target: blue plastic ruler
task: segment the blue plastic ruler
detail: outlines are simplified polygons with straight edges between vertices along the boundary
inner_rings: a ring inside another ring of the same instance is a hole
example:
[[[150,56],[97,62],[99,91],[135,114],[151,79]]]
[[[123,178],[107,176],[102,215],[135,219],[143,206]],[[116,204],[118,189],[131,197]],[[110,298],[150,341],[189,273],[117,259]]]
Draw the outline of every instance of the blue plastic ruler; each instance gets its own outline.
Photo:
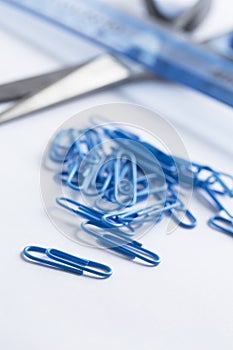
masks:
[[[188,36],[172,32],[161,26],[142,21],[109,6],[94,0],[0,0],[1,1],[38,17],[71,32],[101,45],[112,52],[118,54],[128,57],[141,64],[146,68],[160,76],[183,84],[208,95],[233,107],[233,63],[215,53],[209,51],[202,46],[192,42]]]

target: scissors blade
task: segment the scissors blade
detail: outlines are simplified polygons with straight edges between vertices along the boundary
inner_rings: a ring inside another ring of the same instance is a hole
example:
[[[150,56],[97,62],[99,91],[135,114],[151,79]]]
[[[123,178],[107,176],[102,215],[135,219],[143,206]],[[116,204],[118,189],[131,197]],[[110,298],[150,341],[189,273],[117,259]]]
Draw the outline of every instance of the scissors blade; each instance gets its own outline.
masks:
[[[48,107],[71,99],[75,97],[80,97],[84,95],[104,88],[135,79],[147,77],[149,73],[139,66],[132,63],[132,67],[128,62],[128,60],[120,60],[112,55],[104,54],[84,64],[54,83],[35,93],[21,100],[11,107],[0,114],[0,123],[6,122],[29,114]]]
[[[61,79],[79,67],[77,66],[72,66],[51,72],[28,78],[0,85],[0,103],[15,100],[26,97],[26,96],[35,92],[41,90],[50,85]]]

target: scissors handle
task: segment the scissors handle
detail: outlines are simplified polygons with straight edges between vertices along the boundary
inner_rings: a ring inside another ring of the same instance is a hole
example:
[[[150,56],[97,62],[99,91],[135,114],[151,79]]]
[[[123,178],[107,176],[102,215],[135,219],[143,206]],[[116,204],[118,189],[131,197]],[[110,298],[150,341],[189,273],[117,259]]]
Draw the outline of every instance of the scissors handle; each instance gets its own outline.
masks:
[[[176,29],[183,31],[190,32],[197,28],[199,25],[205,18],[210,9],[213,0],[197,0],[191,5],[187,7],[179,8],[175,7],[174,11],[171,10],[171,6],[169,6],[169,13],[164,9],[162,3],[161,5],[162,0],[144,0],[149,13],[154,19],[159,20]]]

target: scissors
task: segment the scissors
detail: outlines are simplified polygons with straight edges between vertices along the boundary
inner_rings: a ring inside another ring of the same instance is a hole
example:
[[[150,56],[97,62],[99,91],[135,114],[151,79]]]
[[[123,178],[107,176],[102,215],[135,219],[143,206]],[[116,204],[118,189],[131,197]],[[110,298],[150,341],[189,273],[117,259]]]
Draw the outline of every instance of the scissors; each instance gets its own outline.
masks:
[[[0,123],[7,122],[63,102],[67,101],[76,97],[81,97],[88,94],[117,85],[141,79],[153,78],[153,75],[140,65],[134,62],[129,59],[110,54],[103,54],[81,64],[68,67],[49,73],[5,84],[0,86],[0,102],[15,101],[15,104],[0,114]],[[143,0],[149,14],[154,20],[162,22],[172,29],[187,32],[192,32],[203,20],[207,14],[210,8],[212,0],[199,0],[190,6],[181,8],[175,7],[164,8],[164,1]]]

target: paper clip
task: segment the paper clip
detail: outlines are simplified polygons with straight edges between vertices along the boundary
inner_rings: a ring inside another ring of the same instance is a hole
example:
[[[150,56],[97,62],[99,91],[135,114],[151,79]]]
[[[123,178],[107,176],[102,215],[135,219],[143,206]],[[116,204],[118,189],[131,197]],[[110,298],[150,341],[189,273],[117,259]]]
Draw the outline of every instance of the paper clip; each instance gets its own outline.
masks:
[[[179,188],[201,189],[218,210],[224,212],[232,220],[233,214],[223,201],[226,196],[233,198],[233,176],[216,170],[207,165],[198,164],[164,152],[135,134],[128,128],[124,129],[112,124],[107,126],[98,126],[97,130],[88,128],[81,130],[69,129],[58,135],[52,145],[54,147],[55,161],[60,161],[65,156],[62,170],[55,175],[58,181],[72,189],[81,192],[84,196],[94,197],[90,207],[68,198],[58,198],[57,203],[68,210],[80,216],[98,229],[114,230],[128,238],[134,235],[137,229],[150,222],[156,224],[168,214],[182,228],[191,229],[197,225],[197,219],[185,206],[179,198]],[[216,215],[216,219],[211,219],[212,227],[228,222]],[[72,142],[71,151],[65,155],[68,145]]]
[[[213,173],[206,181],[206,183],[211,190],[218,194],[227,195],[230,197],[233,197],[233,177],[232,175],[221,172],[217,172],[213,171]],[[218,185],[215,187],[213,186]],[[228,180],[228,184],[227,182]]]
[[[218,210],[221,211],[225,212],[229,217],[233,218],[233,214],[225,207],[219,199],[218,200],[217,193],[213,190],[211,190],[208,186],[208,184],[204,183],[201,188],[209,195],[209,198],[211,198]]]
[[[59,269],[63,271],[70,272],[81,275],[85,272],[101,277],[106,278],[110,277],[112,273],[112,269],[108,266],[100,263],[84,259],[78,257],[53,248],[46,249],[46,248],[35,246],[28,246],[24,248],[22,255],[26,258],[34,262],[54,268]],[[31,254],[31,252],[40,253],[46,257],[39,257],[36,255]]]
[[[95,227],[96,226],[89,222],[82,222],[81,225],[82,229],[89,234],[97,238],[100,243],[104,246],[123,255],[132,260],[137,258],[153,266],[157,266],[161,261],[159,256],[155,253],[144,248],[140,242],[134,240],[130,240],[119,236],[117,230],[113,231],[109,230],[111,233],[98,233],[92,229],[87,226],[90,225]]]
[[[226,218],[220,215],[215,215],[211,217],[208,222],[209,226],[222,232],[232,236],[233,238],[233,218]]]
[[[130,200],[128,201],[127,206],[132,206],[136,203],[137,199],[137,162],[136,158],[133,153],[127,151],[119,150],[116,155],[116,159],[114,169],[114,194],[116,202],[120,204],[124,204],[120,198],[120,194],[124,194],[129,196]],[[127,185],[127,191],[123,191],[123,186],[124,180]],[[123,171],[121,171],[122,167],[122,162],[123,164],[125,160],[127,162],[123,166]],[[130,183],[132,185],[128,188]]]
[[[95,209],[86,206],[80,203],[69,198],[64,197],[60,197],[56,199],[57,204],[70,211],[77,215],[78,215],[89,221],[97,226],[108,228],[115,228],[121,226],[123,226],[123,223],[117,225],[116,223],[106,223],[102,220],[103,218],[104,213]]]
[[[157,203],[141,209],[132,210],[130,211],[126,211],[115,214],[107,213],[103,215],[102,220],[106,225],[115,225],[115,227],[121,227],[123,223],[125,225],[129,225],[135,223],[144,223],[150,221],[158,222],[161,218],[162,215],[167,211],[177,206],[177,204],[175,203],[164,203],[163,199],[157,201]]]
[[[196,227],[197,223],[197,219],[195,217],[191,212],[191,211],[186,208],[185,208],[184,204],[181,200],[177,198],[176,202],[174,202],[178,205],[174,205],[174,207],[169,210],[170,215],[175,222],[181,227],[188,229],[192,229],[192,228]],[[179,216],[180,212],[182,214]],[[185,219],[186,217],[186,221],[184,221]]]
[[[106,136],[110,138],[111,139],[129,139],[137,141],[140,141],[140,138],[136,135],[128,130],[127,131],[123,129],[119,128],[111,129],[104,127],[103,130]]]
[[[125,233],[125,231],[121,231],[119,230],[123,236],[131,236],[135,233],[134,230],[128,223],[121,220],[116,219],[111,221],[112,222],[107,222],[104,218],[104,212],[88,207],[80,203],[68,198],[64,197],[60,197],[56,199],[56,201],[59,205],[75,214],[80,216],[85,219],[93,225],[102,229],[117,229],[121,228],[127,230]]]

